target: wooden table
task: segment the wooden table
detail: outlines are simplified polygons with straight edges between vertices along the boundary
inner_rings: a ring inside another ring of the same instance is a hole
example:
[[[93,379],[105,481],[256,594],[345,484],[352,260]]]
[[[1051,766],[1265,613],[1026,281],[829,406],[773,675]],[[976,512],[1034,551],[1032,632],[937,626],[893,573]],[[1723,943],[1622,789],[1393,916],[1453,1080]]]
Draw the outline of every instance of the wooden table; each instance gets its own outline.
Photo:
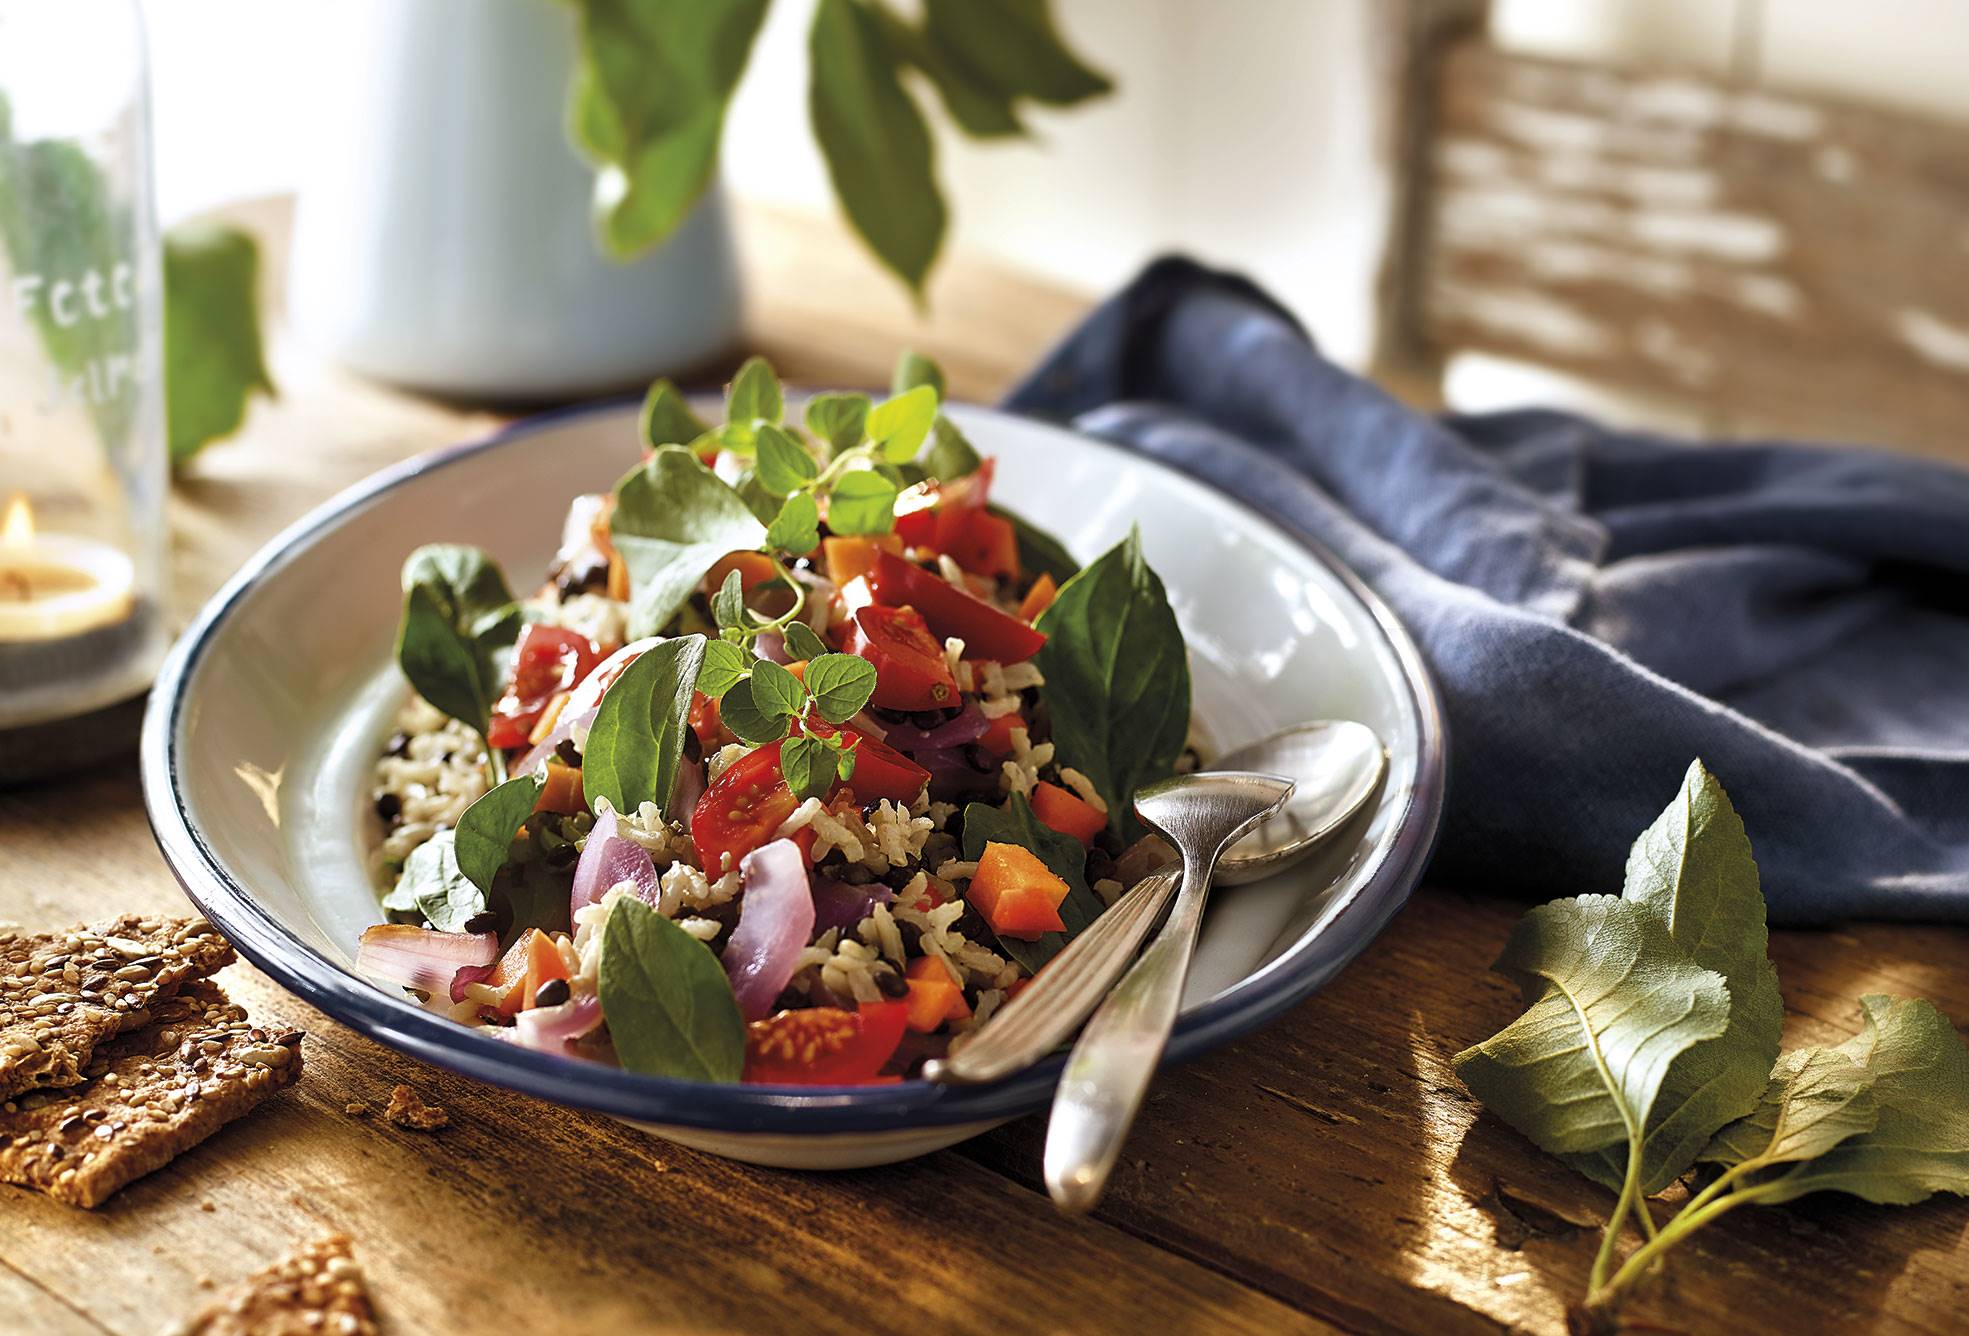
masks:
[[[381,1309],[397,1333],[678,1330],[963,1332],[1212,1330],[1557,1331],[1583,1283],[1609,1199],[1480,1112],[1449,1070],[1449,1055],[1516,1015],[1515,990],[1486,969],[1522,906],[1504,899],[1424,889],[1343,977],[1266,1030],[1167,1076],[1157,1085],[1103,1208],[1083,1222],[1060,1219],[1038,1185],[1041,1120],[1027,1118],[956,1149],[892,1168],[826,1176],[759,1170],[690,1152],[611,1122],[484,1087],[398,1056],[315,1014],[243,964],[224,982],[254,1012],[307,1028],[307,1075],[296,1089],[91,1214],[0,1188],[0,1329],[55,1333],[150,1332],[290,1246],[335,1228],[353,1236]],[[1958,1331],[1969,1308],[1969,1201],[1887,1210],[1830,1199],[1738,1216],[1729,1231],[1685,1249],[1629,1312],[1660,1331]],[[989,400],[1085,309],[1084,300],[962,256],[945,266],[923,322],[831,224],[750,212],[742,225],[754,312],[749,341],[796,381],[875,383],[906,341],[943,357],[955,394]],[[499,419],[361,384],[281,343],[275,360],[284,398],[256,410],[246,434],[202,457],[174,494],[179,593],[188,609],[272,531],[333,489],[397,458],[485,430]],[[152,848],[133,762],[0,798],[0,916],[39,929],[125,909],[182,909],[180,894]],[[1773,933],[1794,1043],[1848,1033],[1862,991],[1920,994],[1969,1019],[1969,931],[1862,924],[1831,931]],[[351,1100],[379,1104],[400,1080],[450,1110],[452,1126],[431,1135],[345,1114]],[[279,245],[283,211],[250,213]]]

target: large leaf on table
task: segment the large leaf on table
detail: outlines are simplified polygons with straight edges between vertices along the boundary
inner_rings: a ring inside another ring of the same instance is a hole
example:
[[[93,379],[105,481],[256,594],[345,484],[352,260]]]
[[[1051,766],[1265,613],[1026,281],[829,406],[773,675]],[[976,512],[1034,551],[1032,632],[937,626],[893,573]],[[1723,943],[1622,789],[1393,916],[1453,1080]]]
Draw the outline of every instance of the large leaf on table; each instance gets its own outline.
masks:
[[[1752,1160],[1780,1164],[1814,1159],[1849,1137],[1874,1129],[1878,1119],[1878,1107],[1864,1062],[1836,1048],[1813,1048],[1784,1053],[1775,1067],[1760,1103],[1749,1115],[1721,1129],[1700,1158],[1729,1166]]]

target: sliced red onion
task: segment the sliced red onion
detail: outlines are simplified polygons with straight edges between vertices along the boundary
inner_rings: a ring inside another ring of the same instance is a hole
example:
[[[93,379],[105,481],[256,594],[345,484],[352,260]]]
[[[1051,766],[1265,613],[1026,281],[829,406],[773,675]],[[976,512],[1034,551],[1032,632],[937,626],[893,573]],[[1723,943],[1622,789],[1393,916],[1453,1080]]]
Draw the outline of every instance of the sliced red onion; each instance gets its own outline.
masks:
[[[493,933],[452,933],[402,924],[378,924],[363,931],[355,964],[357,970],[392,983],[430,993],[451,994],[453,981],[462,969],[491,965],[497,958],[497,935]]]
[[[876,904],[887,904],[893,901],[894,891],[880,882],[859,886],[828,879],[815,879],[812,888],[812,896],[815,909],[814,935],[819,936],[833,928],[848,933],[871,913]]]
[[[480,966],[470,966],[459,969],[453,977],[449,989],[448,995],[451,1002],[455,1004],[464,1002],[466,998],[465,991],[470,985],[486,983],[498,968],[497,962]]]
[[[981,771],[973,767],[962,749],[920,750],[910,758],[930,774],[929,789],[933,798],[947,801],[963,797],[997,792],[998,784],[997,770]]]
[[[591,725],[605,693],[637,657],[661,641],[661,637],[650,637],[625,645],[600,663],[579,683],[574,687],[556,719],[555,726],[541,742],[530,749],[509,770],[515,776],[530,774],[554,754],[560,743],[571,738],[578,727],[584,729]]]
[[[570,902],[570,915],[585,906],[599,902],[608,890],[623,882],[634,883],[639,898],[655,907],[659,896],[659,879],[650,853],[635,841],[620,833],[619,819],[613,810],[604,810],[589,833],[575,869]]]
[[[990,724],[975,701],[968,701],[960,714],[936,727],[927,730],[908,724],[889,725],[884,741],[897,750],[914,757],[921,753],[959,749],[983,736],[989,729]]]
[[[864,709],[850,719],[845,727],[873,738],[877,741],[886,741],[889,730],[888,726],[877,721]]]
[[[722,958],[742,1014],[748,1021],[765,1018],[792,976],[799,956],[812,938],[816,911],[804,855],[793,841],[780,838],[746,855],[740,865],[743,886],[740,919]]]
[[[536,1008],[520,1011],[515,1018],[514,1039],[523,1046],[547,1053],[564,1054],[568,1043],[594,1031],[603,1020],[598,995],[582,993],[555,1007]]]
[[[705,779],[706,767],[702,762],[691,762],[686,759],[680,766],[668,813],[673,814],[672,819],[683,821],[687,823],[706,787]]]
[[[782,633],[775,631],[767,631],[757,636],[754,641],[754,647],[759,657],[783,665],[792,661]]]

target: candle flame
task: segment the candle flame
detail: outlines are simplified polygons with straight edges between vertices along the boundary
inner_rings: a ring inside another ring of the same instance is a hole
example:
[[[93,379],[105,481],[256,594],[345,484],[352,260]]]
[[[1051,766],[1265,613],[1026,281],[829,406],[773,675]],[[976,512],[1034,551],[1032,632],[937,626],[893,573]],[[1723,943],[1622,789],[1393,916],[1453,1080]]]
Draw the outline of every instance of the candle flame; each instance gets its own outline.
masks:
[[[35,530],[31,508],[25,494],[17,492],[10,498],[0,525],[0,547],[17,550],[29,549],[34,542]]]

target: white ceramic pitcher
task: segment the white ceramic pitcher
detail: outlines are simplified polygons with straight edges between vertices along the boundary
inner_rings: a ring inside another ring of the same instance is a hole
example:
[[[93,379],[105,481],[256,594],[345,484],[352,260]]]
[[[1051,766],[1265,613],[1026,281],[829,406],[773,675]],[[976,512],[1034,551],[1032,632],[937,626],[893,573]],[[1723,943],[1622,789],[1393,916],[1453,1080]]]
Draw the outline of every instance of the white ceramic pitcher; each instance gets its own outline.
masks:
[[[572,7],[544,0],[344,0],[327,11],[324,52],[346,103],[308,166],[300,201],[290,283],[291,308],[301,338],[360,372],[420,390],[477,399],[565,398],[634,386],[659,373],[676,373],[732,347],[738,336],[739,290],[729,219],[716,186],[664,247],[626,264],[606,256],[590,221],[593,173],[567,136],[566,99],[575,57]]]

